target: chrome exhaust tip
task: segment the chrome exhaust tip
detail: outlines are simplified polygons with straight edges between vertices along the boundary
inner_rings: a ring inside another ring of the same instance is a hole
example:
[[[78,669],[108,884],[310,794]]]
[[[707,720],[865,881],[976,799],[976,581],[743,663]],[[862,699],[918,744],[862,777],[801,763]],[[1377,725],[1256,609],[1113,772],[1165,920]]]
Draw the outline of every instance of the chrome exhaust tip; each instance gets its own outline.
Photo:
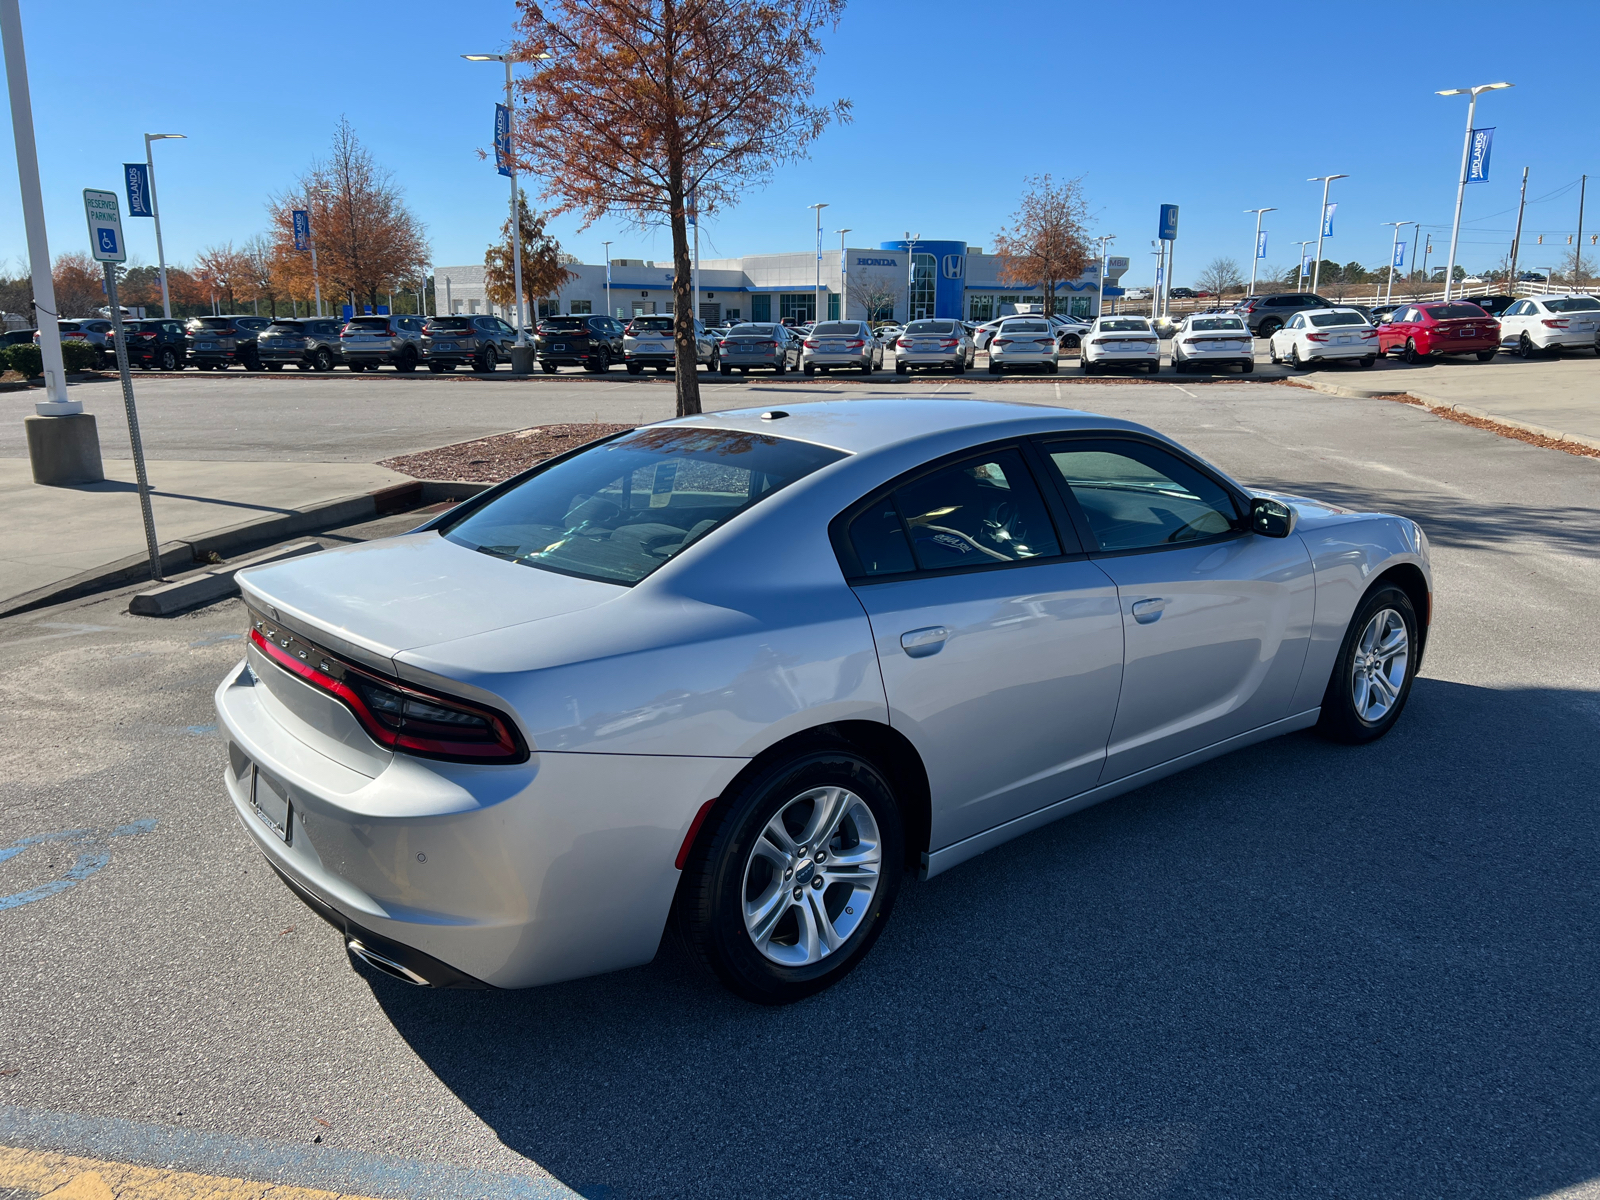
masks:
[[[403,965],[370,949],[357,939],[348,938],[346,944],[349,953],[379,972],[416,986],[431,986],[430,981]]]

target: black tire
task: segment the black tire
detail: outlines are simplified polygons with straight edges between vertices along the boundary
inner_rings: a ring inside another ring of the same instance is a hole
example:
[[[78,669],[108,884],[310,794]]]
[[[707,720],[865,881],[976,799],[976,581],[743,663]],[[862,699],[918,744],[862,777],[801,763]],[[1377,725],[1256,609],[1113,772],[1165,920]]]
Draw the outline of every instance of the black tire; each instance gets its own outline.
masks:
[[[1478,351],[1475,356],[1477,361],[1482,362],[1487,362],[1491,360],[1495,357],[1496,351],[1492,350]]]
[[[1297,345],[1292,345],[1289,352],[1288,363],[1292,369],[1299,371],[1309,369],[1308,366],[1300,357]]]
[[[1046,373],[1052,375],[1057,375],[1059,372],[1059,362],[1053,361],[1046,366]]]
[[[1090,361],[1085,359],[1080,359],[1080,369],[1082,373],[1087,376],[1092,375],[1096,373],[1096,365]]]
[[[260,372],[265,368],[258,356],[252,355],[242,360],[242,362],[246,370],[252,372]]]
[[[317,372],[333,372],[335,364],[330,351],[326,348],[319,348],[312,356],[312,365]]]
[[[1401,352],[1401,359],[1411,365],[1424,365],[1428,360],[1426,356],[1420,354],[1417,350],[1413,339],[1408,338]]]
[[[1524,331],[1520,336],[1518,341],[1517,352],[1519,356],[1525,359],[1529,359],[1535,356],[1535,347],[1529,335]]]
[[[735,994],[758,1004],[775,1005],[798,1001],[837,982],[860,963],[888,920],[901,883],[904,860],[902,820],[890,788],[872,764],[849,750],[820,749],[775,763],[718,802],[687,859],[675,906],[676,924],[689,950]],[[876,887],[859,915],[849,884],[830,881],[818,890],[802,881],[821,878],[831,855],[818,864],[810,855],[817,847],[806,843],[804,855],[776,853],[775,857],[795,865],[779,880],[773,858],[754,854],[758,846],[777,847],[766,831],[787,810],[782,827],[790,837],[820,832],[807,826],[821,815],[805,793],[824,788],[841,788],[859,801],[866,814],[853,802],[827,848],[837,854],[869,843],[869,824],[876,824],[878,858]],[[760,949],[745,923],[744,906],[751,891],[780,897],[795,879],[801,896],[782,900],[782,914],[767,933],[772,956]],[[812,962],[784,964],[774,957],[802,958],[803,923],[808,914],[849,930],[837,948]]]
[[[1159,373],[1160,369],[1160,363],[1159,360],[1148,364],[1147,370],[1149,374],[1154,375]]]
[[[785,354],[779,357],[774,369],[776,375],[782,376],[787,372],[788,366],[788,362],[787,355]]]
[[[631,375],[637,376],[642,374],[644,369],[642,365],[636,362],[627,362],[626,367],[627,373]]]
[[[1417,671],[1420,648],[1418,620],[1411,599],[1404,590],[1391,584],[1382,584],[1369,593],[1357,608],[1344,639],[1323,699],[1317,731],[1332,740],[1353,744],[1374,741],[1392,729],[1406,703]],[[1401,681],[1397,687],[1393,683],[1393,654],[1383,675],[1395,693],[1381,714],[1370,720],[1372,710],[1362,711],[1362,696],[1376,685],[1369,683],[1363,689],[1361,675],[1371,679],[1369,651],[1362,643],[1370,639],[1369,628],[1385,613],[1395,614],[1405,629],[1405,661],[1401,667]]]
[[[1255,365],[1254,360],[1245,360],[1240,363],[1242,373],[1248,374],[1253,372]],[[1370,365],[1370,359],[1367,364]]]
[[[803,369],[803,373],[809,378],[814,377],[816,373],[815,365],[807,363]]]
[[[959,376],[964,375],[966,368],[965,360],[963,359],[952,366],[952,374]]]
[[[895,373],[900,376],[905,376],[909,373],[909,369],[905,363],[896,362]]]
[[[1271,338],[1275,332],[1282,328],[1283,322],[1275,318],[1269,318],[1262,321],[1255,335],[1261,338]]]
[[[870,352],[865,359],[861,369],[862,375],[871,375],[874,371],[874,367]]]
[[[711,355],[708,365],[708,373],[718,373],[722,371],[719,349],[714,348]]]
[[[429,361],[427,365],[430,373],[440,374],[451,372],[454,368],[454,364],[441,362]]]
[[[363,373],[367,368],[367,363],[351,361],[346,363],[347,369],[352,373]]]
[[[719,367],[721,376],[731,376],[733,369],[729,364],[723,364]],[[635,374],[639,372],[631,372]]]
[[[415,371],[418,365],[418,356],[414,349],[407,347],[402,352],[394,365],[397,372],[402,373],[410,373]]]
[[[283,364],[278,362],[271,363],[265,363],[263,364],[266,370],[274,372],[282,370]]]
[[[1370,369],[1375,365],[1376,357],[1371,355],[1367,355],[1360,359],[1360,366],[1364,369]]]
[[[545,361],[540,364],[542,371],[546,374],[556,374],[558,371],[558,364],[549,361]]]
[[[204,371],[209,371],[214,369],[214,364],[206,362],[198,362],[196,365],[197,370]]]
[[[176,371],[180,369],[177,353],[170,347],[162,350],[160,354],[159,369],[163,371]]]
[[[610,353],[608,347],[602,346],[596,360],[591,364],[585,364],[586,369],[594,373],[608,373],[610,368]]]
[[[496,370],[499,357],[492,343],[485,347],[473,360],[473,370],[480,373],[490,373]]]

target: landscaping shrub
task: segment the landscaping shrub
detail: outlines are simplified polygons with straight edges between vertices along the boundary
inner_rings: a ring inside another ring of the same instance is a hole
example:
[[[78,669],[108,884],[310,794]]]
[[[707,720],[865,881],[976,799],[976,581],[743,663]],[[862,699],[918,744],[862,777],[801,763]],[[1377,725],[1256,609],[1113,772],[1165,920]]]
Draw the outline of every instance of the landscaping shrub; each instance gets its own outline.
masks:
[[[4,349],[5,365],[8,369],[14,370],[29,378],[35,378],[42,375],[42,355],[39,346],[31,343],[21,343]]]
[[[98,348],[87,341],[76,339],[62,339],[61,347],[65,369],[69,373],[73,373],[97,368],[100,362],[100,352]]]

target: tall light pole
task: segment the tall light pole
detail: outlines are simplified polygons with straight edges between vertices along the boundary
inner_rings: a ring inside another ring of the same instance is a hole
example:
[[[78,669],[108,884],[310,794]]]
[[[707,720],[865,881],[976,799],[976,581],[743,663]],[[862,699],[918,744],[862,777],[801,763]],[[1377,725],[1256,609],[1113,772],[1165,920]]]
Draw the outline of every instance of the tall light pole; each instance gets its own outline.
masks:
[[[845,235],[853,229],[846,227],[834,231],[840,235],[840,319],[848,319],[847,270],[845,242]]]
[[[152,145],[154,140],[185,139],[186,135],[169,133],[161,134],[143,134],[146,150],[149,197],[157,244],[159,272],[164,318],[171,319],[171,310],[159,212],[154,176]]]
[[[1107,243],[1114,240],[1117,235],[1101,235],[1096,238],[1100,244],[1100,270],[1099,293],[1097,299],[1095,316],[1099,316],[1104,302],[1106,282],[1107,250]]]
[[[602,244],[604,248],[605,262],[605,294],[606,314],[608,318],[614,318],[611,296],[611,257],[609,251],[612,240],[605,240]]]
[[[1319,221],[1316,257],[1313,270],[1312,292],[1317,293],[1320,279],[1320,264],[1322,260],[1323,238],[1328,227],[1328,217],[1327,213],[1329,188],[1332,180],[1349,177],[1348,174],[1334,174],[1329,176],[1307,178],[1309,182],[1324,182],[1324,187],[1321,208],[1319,212]]]
[[[1393,231],[1391,251],[1391,260],[1387,280],[1387,285],[1385,293],[1385,304],[1390,303],[1392,298],[1392,287],[1394,278],[1396,251],[1398,247],[1398,231],[1401,226],[1412,222],[1401,221],[1382,223],[1393,227]]]
[[[1313,244],[1313,239],[1308,239],[1297,243],[1302,251],[1298,266],[1299,266],[1299,271],[1297,275],[1297,281],[1305,276],[1304,268],[1305,250],[1306,246]],[[1300,284],[1297,282],[1297,290]]]
[[[912,301],[914,285],[914,249],[915,243],[920,237],[920,233],[914,234],[907,230],[906,234],[908,259],[907,320],[908,324],[914,317],[912,310]]]
[[[829,205],[825,201],[808,206],[816,211],[816,279],[814,305],[813,324],[823,319],[825,312],[822,300],[822,288],[820,279],[822,258],[821,235],[821,210]]]
[[[512,56],[504,54],[463,54],[463,58],[469,61],[497,61],[505,65],[505,103],[508,119],[506,164],[510,181],[510,221],[516,314],[516,347],[526,348],[525,317],[520,248],[519,196],[514,143]],[[536,53],[530,57],[539,61],[553,57],[546,53]]]
[[[1275,207],[1265,207],[1252,210],[1243,210],[1247,213],[1253,213],[1257,216],[1256,229],[1256,236],[1252,254],[1252,270],[1249,295],[1254,296],[1257,279],[1257,270],[1261,255],[1261,234],[1262,218],[1265,212],[1276,211]]]
[[[82,412],[81,402],[68,399],[57,322],[58,318],[46,232],[20,12],[17,0],[0,0],[0,19],[26,235],[32,276],[35,316],[46,384],[46,399],[35,403],[39,415],[72,416]]]
[[[1464,189],[1467,181],[1476,102],[1479,94],[1486,91],[1510,88],[1513,84],[1505,82],[1499,82],[1464,89],[1460,88],[1442,90],[1435,93],[1442,96],[1470,95],[1466,125],[1448,261],[1446,271],[1444,298],[1447,302],[1450,298],[1464,196]]]

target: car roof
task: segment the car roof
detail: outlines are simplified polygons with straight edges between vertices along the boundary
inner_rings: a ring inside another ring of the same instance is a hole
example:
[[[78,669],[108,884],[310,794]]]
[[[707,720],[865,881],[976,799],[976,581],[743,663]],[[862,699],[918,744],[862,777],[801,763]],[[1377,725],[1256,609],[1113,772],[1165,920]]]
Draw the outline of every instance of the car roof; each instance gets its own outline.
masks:
[[[784,405],[781,409],[738,409],[671,420],[663,425],[727,429],[785,437],[829,446],[857,455],[921,440],[933,440],[954,432],[966,432],[973,443],[1063,429],[1114,429],[1153,433],[1133,422],[1081,411],[993,401],[908,398],[818,401]],[[763,412],[780,411],[788,415],[777,419],[764,419]]]

